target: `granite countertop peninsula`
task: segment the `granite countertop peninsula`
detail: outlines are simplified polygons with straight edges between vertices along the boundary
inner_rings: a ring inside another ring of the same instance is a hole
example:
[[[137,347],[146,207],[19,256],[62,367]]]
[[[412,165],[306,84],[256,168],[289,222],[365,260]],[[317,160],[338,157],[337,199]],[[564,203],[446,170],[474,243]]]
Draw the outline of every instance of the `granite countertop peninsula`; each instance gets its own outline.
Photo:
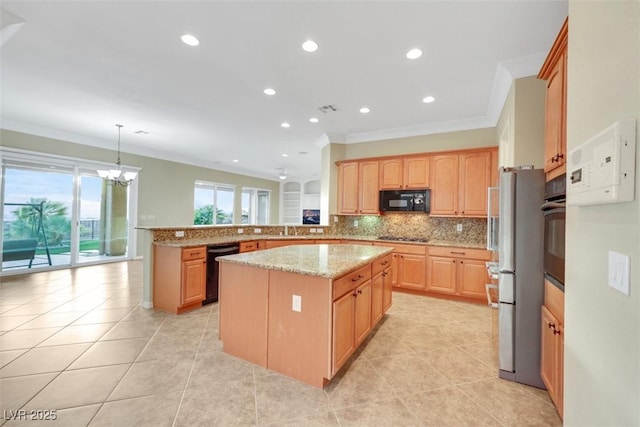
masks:
[[[155,241],[153,245],[175,247],[191,247],[233,243],[237,243],[245,241],[268,240],[360,240],[358,241],[389,243],[408,245],[447,246],[463,248],[485,249],[484,243],[466,242],[461,242],[445,240],[431,240],[427,242],[422,242],[395,240],[388,240],[380,239],[375,236],[341,235],[317,234],[319,235],[256,235],[247,235],[221,236],[198,239],[180,239],[160,241]]]
[[[305,275],[315,276],[333,279],[340,277],[360,267],[367,265],[377,258],[392,252],[392,248],[386,247],[351,244],[343,245],[293,245],[268,250],[251,252],[234,255],[221,256],[216,258],[219,262],[226,262],[260,268],[290,272]]]

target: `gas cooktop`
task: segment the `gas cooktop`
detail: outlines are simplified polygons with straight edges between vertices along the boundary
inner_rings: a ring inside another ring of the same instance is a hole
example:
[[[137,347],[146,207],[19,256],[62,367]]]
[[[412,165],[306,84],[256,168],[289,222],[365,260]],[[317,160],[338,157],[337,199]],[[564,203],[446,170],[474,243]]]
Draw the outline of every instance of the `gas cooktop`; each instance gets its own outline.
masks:
[[[382,240],[400,241],[415,242],[426,243],[430,240],[426,238],[416,238],[406,237],[386,236],[381,236],[377,239]]]

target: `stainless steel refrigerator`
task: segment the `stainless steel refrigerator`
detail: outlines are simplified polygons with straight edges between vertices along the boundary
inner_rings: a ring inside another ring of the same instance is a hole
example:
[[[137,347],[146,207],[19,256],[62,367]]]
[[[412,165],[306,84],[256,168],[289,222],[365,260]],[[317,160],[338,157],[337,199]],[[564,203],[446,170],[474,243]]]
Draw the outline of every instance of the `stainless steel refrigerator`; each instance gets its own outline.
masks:
[[[541,329],[541,308],[544,296],[543,245],[544,222],[543,214],[540,208],[544,201],[545,174],[542,169],[505,168],[500,170],[499,285],[498,325],[499,329],[499,377],[545,389],[540,373]]]

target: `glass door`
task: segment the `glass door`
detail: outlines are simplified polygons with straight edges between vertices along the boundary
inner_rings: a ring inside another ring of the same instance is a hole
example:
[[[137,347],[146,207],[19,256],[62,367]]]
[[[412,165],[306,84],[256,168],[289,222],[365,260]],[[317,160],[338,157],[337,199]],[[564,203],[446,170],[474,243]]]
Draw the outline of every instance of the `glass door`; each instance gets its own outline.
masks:
[[[98,176],[95,171],[80,169],[79,174],[78,197],[77,234],[78,248],[76,262],[81,263],[94,262],[126,257],[128,253],[128,234],[129,230],[128,221],[129,211],[128,198],[129,194],[128,187],[114,186]]]
[[[3,207],[2,214],[3,224],[2,247],[2,271],[59,266],[67,266],[71,264],[71,249],[73,198],[73,169],[68,167],[50,166],[46,167],[16,162],[3,167]]]

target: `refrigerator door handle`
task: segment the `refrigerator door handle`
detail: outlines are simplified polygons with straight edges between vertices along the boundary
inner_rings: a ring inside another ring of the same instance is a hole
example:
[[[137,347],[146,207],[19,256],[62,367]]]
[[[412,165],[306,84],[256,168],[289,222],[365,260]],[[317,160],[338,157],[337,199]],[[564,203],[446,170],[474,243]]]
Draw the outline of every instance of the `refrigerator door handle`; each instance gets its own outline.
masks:
[[[499,301],[502,303],[515,304],[515,275],[511,272],[502,272],[502,270],[499,274]]]
[[[500,176],[500,189],[499,193],[500,205],[500,211],[499,215],[501,223],[499,229],[499,262],[501,271],[515,271],[514,249],[515,243],[515,226],[514,222],[515,208],[516,180],[517,178],[515,173],[511,171],[503,171]]]

